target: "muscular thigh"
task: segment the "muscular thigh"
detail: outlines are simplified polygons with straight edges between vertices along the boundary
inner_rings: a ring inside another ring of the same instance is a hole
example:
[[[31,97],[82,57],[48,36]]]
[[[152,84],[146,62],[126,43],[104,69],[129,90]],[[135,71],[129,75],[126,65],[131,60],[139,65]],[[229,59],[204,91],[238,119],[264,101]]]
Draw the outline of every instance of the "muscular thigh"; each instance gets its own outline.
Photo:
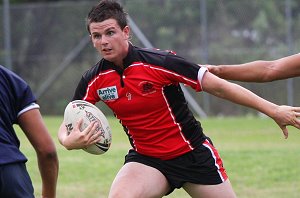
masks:
[[[140,163],[134,162],[129,162],[124,165],[117,174],[110,189],[109,198],[120,198],[118,197],[127,198],[141,198],[139,197],[148,198],[156,198],[164,196],[170,189],[168,182],[164,175],[161,172],[154,168]]]
[[[193,198],[236,198],[236,196],[233,190],[230,182],[228,178],[227,180],[220,184],[214,185],[204,185],[189,183],[185,183],[183,186],[184,190]]]

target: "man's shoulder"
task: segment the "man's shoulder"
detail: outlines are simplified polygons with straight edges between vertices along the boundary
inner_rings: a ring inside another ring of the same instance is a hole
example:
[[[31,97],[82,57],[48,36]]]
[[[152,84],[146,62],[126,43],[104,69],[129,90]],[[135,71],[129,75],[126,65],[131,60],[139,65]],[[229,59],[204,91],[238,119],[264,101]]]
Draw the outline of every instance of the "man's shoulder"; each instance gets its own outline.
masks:
[[[139,60],[140,61],[155,65],[159,66],[163,66],[165,64],[165,60],[169,57],[176,54],[172,51],[170,50],[163,50],[156,48],[140,48],[136,47],[134,48],[135,54],[135,58]]]
[[[157,48],[143,48],[135,47],[135,50],[141,53],[145,53],[154,54],[158,55],[165,56],[171,53],[172,54],[173,54],[175,53],[171,50],[164,50]]]
[[[99,73],[104,72],[110,70],[111,70],[112,66],[110,62],[106,61],[105,59],[101,59],[100,61],[84,72],[83,77],[87,79],[92,79],[96,77]]]

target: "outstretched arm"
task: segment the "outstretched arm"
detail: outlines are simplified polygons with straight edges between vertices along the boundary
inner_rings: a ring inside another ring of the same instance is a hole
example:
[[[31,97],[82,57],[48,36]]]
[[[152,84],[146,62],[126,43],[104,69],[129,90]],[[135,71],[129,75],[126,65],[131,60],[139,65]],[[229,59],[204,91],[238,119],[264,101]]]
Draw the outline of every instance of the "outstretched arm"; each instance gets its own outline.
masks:
[[[203,90],[211,94],[216,96],[247,107],[253,108],[267,115],[273,119],[279,126],[282,130],[286,139],[288,136],[288,131],[286,126],[290,125],[300,129],[300,119],[298,119],[300,116],[300,107],[279,106],[264,99],[258,96],[252,92],[236,84],[227,81],[217,77],[209,72],[206,72],[202,80],[202,86]]]
[[[58,164],[58,159],[56,151],[55,145],[42,119],[39,109],[32,109],[20,115],[18,119],[20,127],[23,130],[36,152],[38,161],[38,165],[40,172],[42,180],[42,197],[49,198],[56,198],[56,189],[59,165]]]
[[[207,65],[210,72],[224,79],[251,82],[266,82],[283,79],[300,76],[300,54],[296,54],[290,56],[284,57],[280,59],[269,61],[260,60],[247,63],[243,64],[231,65],[217,65],[219,66]]]

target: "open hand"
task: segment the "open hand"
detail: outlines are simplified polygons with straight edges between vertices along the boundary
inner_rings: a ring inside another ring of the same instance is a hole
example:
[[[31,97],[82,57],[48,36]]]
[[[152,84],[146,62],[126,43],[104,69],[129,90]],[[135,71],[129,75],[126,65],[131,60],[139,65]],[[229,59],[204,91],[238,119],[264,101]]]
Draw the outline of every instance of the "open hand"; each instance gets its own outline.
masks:
[[[68,150],[75,149],[80,149],[85,148],[101,140],[100,131],[97,131],[96,128],[98,127],[98,123],[96,121],[91,123],[82,131],[80,131],[80,127],[83,121],[84,120],[80,119],[72,131],[65,139],[63,144]]]
[[[274,117],[273,118],[275,121],[279,126],[281,128],[286,139],[288,138],[288,131],[287,126],[293,126],[296,128],[300,129],[300,118],[299,120],[300,114],[300,107],[294,107],[282,105],[283,106],[278,106]]]

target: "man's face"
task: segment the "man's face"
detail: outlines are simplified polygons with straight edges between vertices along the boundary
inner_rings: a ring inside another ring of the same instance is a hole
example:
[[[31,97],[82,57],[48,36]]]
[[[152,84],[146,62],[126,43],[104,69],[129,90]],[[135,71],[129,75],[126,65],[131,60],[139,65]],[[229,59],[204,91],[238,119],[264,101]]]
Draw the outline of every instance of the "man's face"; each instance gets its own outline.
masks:
[[[100,22],[94,22],[90,24],[91,39],[94,46],[97,50],[102,56],[105,59],[111,62],[112,62],[118,66],[123,66],[122,63],[128,52],[129,27],[127,26],[122,30],[115,19],[107,19],[107,20]]]

